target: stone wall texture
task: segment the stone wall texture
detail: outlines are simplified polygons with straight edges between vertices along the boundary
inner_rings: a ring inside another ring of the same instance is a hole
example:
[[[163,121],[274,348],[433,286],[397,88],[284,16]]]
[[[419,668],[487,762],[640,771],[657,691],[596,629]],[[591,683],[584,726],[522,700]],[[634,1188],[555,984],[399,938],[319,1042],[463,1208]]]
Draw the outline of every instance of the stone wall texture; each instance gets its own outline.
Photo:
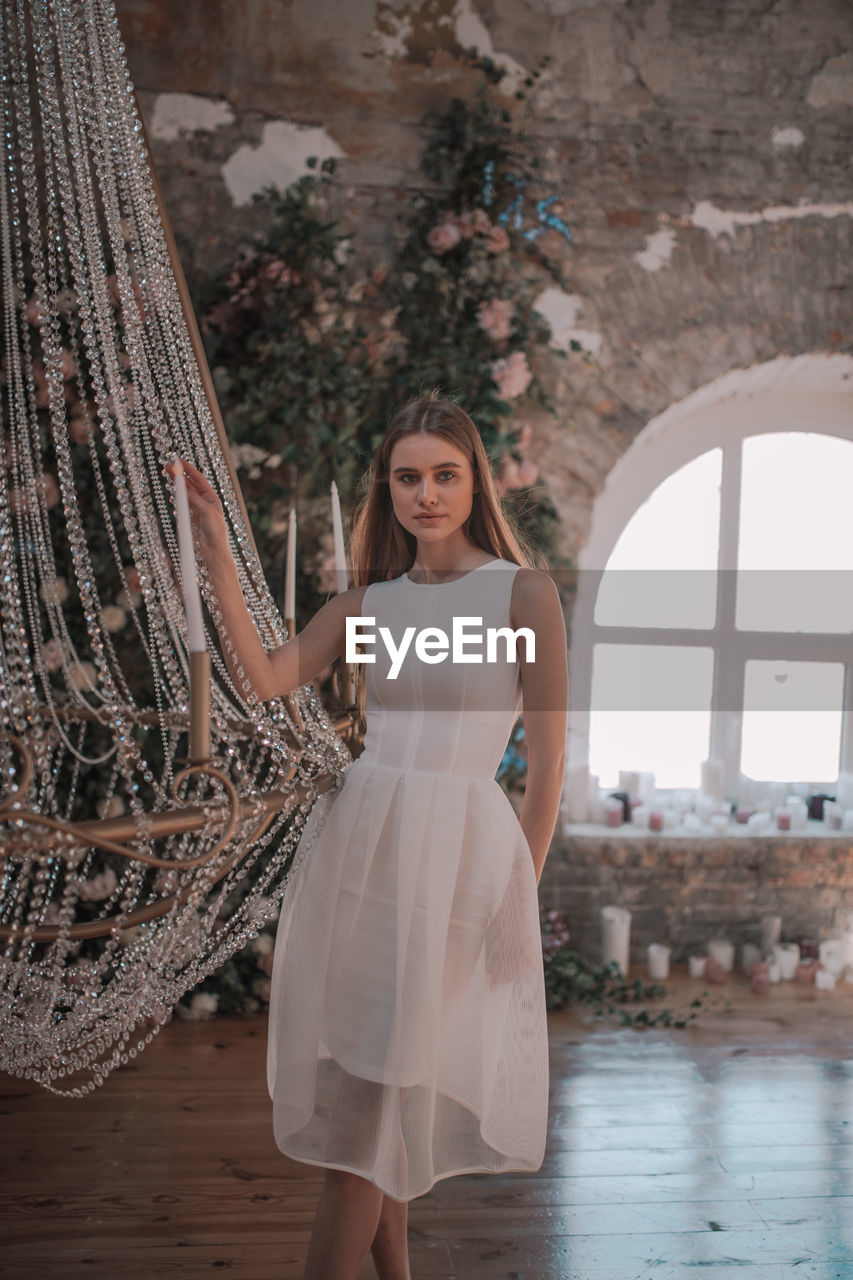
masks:
[[[480,78],[462,56],[471,45],[509,68],[508,90],[530,69],[543,72],[523,109],[524,126],[539,142],[549,185],[559,194],[574,244],[549,231],[538,243],[561,259],[571,283],[571,310],[595,354],[542,364],[559,411],[537,423],[534,451],[563,515],[561,552],[574,557],[586,538],[592,504],[614,462],[651,417],[720,374],[786,354],[851,349],[850,294],[853,121],[853,10],[847,0],[312,0],[118,0],[118,13],[172,219],[191,272],[224,262],[261,215],[243,200],[252,186],[297,175],[306,154],[339,154],[347,198],[346,214],[367,253],[386,254],[400,202],[421,179],[418,166],[430,112],[474,88]]]
[[[480,79],[463,55],[471,45],[507,68],[507,103],[539,143],[549,184],[573,233],[572,245],[550,231],[538,243],[563,264],[572,293],[562,304],[566,321],[584,333],[585,356],[542,359],[541,372],[558,410],[537,420],[531,455],[547,478],[562,515],[560,552],[575,558],[587,537],[593,505],[611,467],[652,417],[720,375],[785,355],[849,351],[853,342],[850,291],[853,125],[853,8],[847,0],[326,0],[118,0],[118,13],[165,195],[191,277],[224,263],[261,218],[250,191],[298,176],[308,154],[338,155],[347,204],[338,213],[357,230],[360,247],[378,261],[387,256],[401,204],[422,179],[418,166],[431,112],[472,91]],[[592,953],[598,945],[597,908],[609,900],[636,907],[635,949],[665,936],[682,949],[702,941],[703,931],[781,908],[791,929],[825,928],[833,911],[850,904],[849,848],[696,841],[632,844],[557,838],[543,882],[543,894],[568,910],[575,937]],[[511,92],[534,68],[542,72],[523,106]]]

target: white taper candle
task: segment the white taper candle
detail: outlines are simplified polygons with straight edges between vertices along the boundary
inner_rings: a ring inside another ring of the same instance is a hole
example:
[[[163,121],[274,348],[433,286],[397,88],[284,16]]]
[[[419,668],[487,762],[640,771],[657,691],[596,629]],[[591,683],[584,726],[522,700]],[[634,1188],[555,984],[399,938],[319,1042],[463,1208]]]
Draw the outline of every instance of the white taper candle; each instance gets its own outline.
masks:
[[[183,470],[178,468],[173,474],[175,489],[175,508],[184,601],[186,612],[189,650],[194,653],[207,651],[202,616],[201,599],[198,584],[189,507]],[[176,459],[176,466],[180,466]]]
[[[295,509],[291,508],[289,516],[286,562],[285,594],[284,611],[285,619],[295,620],[295,584],[296,562],[296,536],[297,526]]]
[[[337,576],[337,593],[348,590],[348,576],[345,553],[342,518],[339,495],[334,479],[331,483],[331,500],[335,564]]]

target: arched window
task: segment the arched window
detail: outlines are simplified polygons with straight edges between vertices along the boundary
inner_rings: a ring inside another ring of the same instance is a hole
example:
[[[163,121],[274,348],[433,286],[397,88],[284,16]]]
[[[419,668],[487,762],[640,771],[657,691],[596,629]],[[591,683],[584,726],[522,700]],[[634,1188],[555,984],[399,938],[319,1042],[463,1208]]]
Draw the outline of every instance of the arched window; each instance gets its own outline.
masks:
[[[615,467],[597,504],[583,557],[571,630],[569,771],[597,773],[603,786],[616,786],[619,770],[654,771],[658,788],[698,788],[701,763],[709,757],[723,762],[725,795],[740,796],[745,780],[799,782],[831,787],[853,764],[853,360],[813,355],[729,374],[652,421]]]

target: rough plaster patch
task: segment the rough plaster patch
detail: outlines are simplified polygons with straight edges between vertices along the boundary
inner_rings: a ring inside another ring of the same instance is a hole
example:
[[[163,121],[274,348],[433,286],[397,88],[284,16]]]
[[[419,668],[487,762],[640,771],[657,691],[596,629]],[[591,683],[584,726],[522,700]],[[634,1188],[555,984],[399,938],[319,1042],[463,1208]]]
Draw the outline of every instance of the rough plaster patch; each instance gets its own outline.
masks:
[[[804,135],[800,129],[793,126],[782,128],[774,127],[771,131],[771,141],[773,146],[778,149],[787,148],[797,148],[801,146],[805,140]]]
[[[498,87],[500,92],[508,95],[517,92],[529,74],[525,68],[510,56],[495,51],[491,35],[487,28],[473,7],[472,0],[457,0],[454,16],[456,41],[464,48],[473,47],[481,55],[489,58],[499,67],[504,69],[506,73]]]
[[[400,14],[385,10],[382,15],[382,26],[375,29],[371,36],[371,51],[382,57],[392,59],[405,58],[408,52],[409,42],[414,33],[414,27],[411,15],[407,10]]]
[[[569,350],[572,341],[578,342],[584,350],[596,356],[601,348],[602,337],[600,333],[576,327],[576,321],[581,317],[582,301],[578,296],[566,293],[554,286],[549,286],[537,297],[533,304],[534,309],[548,321],[552,332],[551,345],[558,349]]]
[[[853,106],[853,52],[848,52],[840,56],[827,61],[821,71],[816,74],[811,83],[806,99],[808,105],[816,109],[840,105]]]
[[[635,259],[646,271],[653,272],[658,270],[669,261],[676,243],[676,234],[671,228],[662,228],[647,238],[645,249],[635,254]]]
[[[264,124],[260,146],[243,144],[233,153],[222,167],[222,175],[234,205],[246,205],[254,194],[273,184],[283,190],[306,173],[306,160],[313,156],[321,160],[332,157],[340,157],[345,154],[323,128],[302,126],[282,119]]]
[[[204,131],[210,131],[233,122],[235,118],[233,110],[225,100],[186,93],[162,93],[157,96],[154,102],[150,128],[152,137],[172,142],[183,134]]]
[[[769,206],[757,212],[731,211],[718,208],[708,201],[703,201],[696,204],[691,215],[692,225],[705,230],[715,237],[724,234],[733,235],[736,226],[768,222],[775,222],[812,217],[832,218],[842,216],[853,216],[853,202],[817,204],[804,203],[788,206]]]

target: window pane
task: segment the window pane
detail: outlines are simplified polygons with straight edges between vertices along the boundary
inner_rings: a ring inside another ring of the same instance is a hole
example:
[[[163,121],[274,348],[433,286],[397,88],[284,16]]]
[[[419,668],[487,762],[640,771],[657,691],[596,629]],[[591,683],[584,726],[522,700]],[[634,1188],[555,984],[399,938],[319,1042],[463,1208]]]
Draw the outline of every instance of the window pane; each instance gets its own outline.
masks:
[[[658,486],[627,523],[607,563],[596,601],[595,622],[602,625],[654,626],[700,628],[714,626],[716,605],[716,573],[718,557],[722,451],[714,448],[673,473]]]
[[[711,649],[674,646],[601,645],[594,647],[589,756],[591,772],[598,775],[602,786],[616,785],[619,770],[646,770],[655,772],[657,787],[694,787],[700,784],[700,762],[709,757],[713,655]]]
[[[839,771],[844,681],[844,665],[840,663],[753,660],[746,663],[741,768],[746,777],[761,780],[831,782],[837,778]]]
[[[844,632],[853,630],[853,474],[853,442],[815,433],[795,432],[750,437],[744,441],[739,543],[736,624],[739,629]]]

